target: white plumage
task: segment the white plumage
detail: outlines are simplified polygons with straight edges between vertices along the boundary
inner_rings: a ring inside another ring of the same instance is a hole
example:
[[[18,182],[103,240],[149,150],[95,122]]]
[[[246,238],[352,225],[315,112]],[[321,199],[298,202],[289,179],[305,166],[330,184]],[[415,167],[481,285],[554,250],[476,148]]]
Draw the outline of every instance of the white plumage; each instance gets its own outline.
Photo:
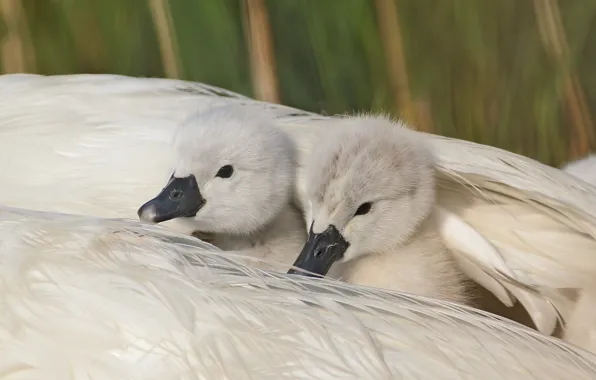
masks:
[[[596,352],[596,281],[583,288],[579,293],[574,310],[570,315],[567,322],[567,327],[564,333],[564,338],[568,341],[592,352]],[[596,154],[590,154],[580,159],[569,162],[562,166],[562,170],[575,176],[593,185],[596,185]]]
[[[596,185],[596,154],[591,153],[584,157],[580,159],[574,161],[568,162],[561,167],[562,170],[575,176],[593,185]]]
[[[171,166],[164,156],[175,126],[197,111],[224,104],[240,104],[263,111],[294,138],[300,152],[296,189],[297,199],[306,211],[307,227],[310,217],[305,188],[303,162],[317,140],[321,127],[333,125],[333,118],[261,102],[199,84],[180,81],[95,75],[45,77],[32,75],[0,76],[0,96],[10,100],[0,103],[0,163],[5,169],[0,174],[0,201],[12,206],[111,217],[132,217],[140,204],[153,196],[156,188],[161,188],[169,175]],[[437,159],[438,187],[442,194],[439,205],[445,212],[440,228],[444,240],[451,250],[470,263],[467,273],[510,306],[518,298],[528,310],[540,331],[549,334],[553,331],[559,313],[566,319],[574,299],[561,292],[562,288],[580,289],[596,275],[596,210],[596,188],[559,170],[496,148],[433,135],[423,135]]]
[[[235,262],[233,256],[222,256],[215,247],[161,228],[124,220],[109,220],[0,207],[0,380],[41,379],[45,380],[226,379],[432,379],[443,380],[468,379],[514,380],[543,379],[593,379],[596,375],[596,357],[588,353],[514,323],[445,302],[321,280],[314,281],[259,271]]]

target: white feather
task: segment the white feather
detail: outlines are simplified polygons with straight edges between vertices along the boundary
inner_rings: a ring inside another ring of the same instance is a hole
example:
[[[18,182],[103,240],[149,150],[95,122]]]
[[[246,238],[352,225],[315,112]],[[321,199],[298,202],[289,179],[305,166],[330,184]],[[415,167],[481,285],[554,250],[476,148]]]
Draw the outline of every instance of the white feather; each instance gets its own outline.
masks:
[[[48,77],[33,75],[9,75],[0,77],[0,96],[7,100],[0,103],[0,165],[5,169],[0,172],[0,201],[13,206],[109,217],[136,217],[135,210],[167,180],[169,163],[164,155],[172,129],[192,113],[218,105],[235,103],[261,110],[274,118],[281,127],[293,136],[300,151],[295,201],[308,211],[303,165],[322,128],[334,119],[286,107],[252,100],[242,96],[200,84],[174,80],[138,78],[104,75],[81,75]],[[497,250],[517,285],[505,283],[498,268],[485,252],[473,263],[485,263],[471,276],[477,280],[485,273],[500,283],[502,288],[485,278],[484,283],[501,299],[507,299],[503,288],[513,288],[543,332],[549,333],[556,314],[567,315],[566,305],[573,300],[557,298],[561,287],[580,289],[596,274],[596,209],[596,189],[589,184],[566,173],[521,156],[492,147],[433,135],[421,135],[430,145],[436,157],[439,176],[439,205],[459,218]],[[539,306],[532,297],[545,299]],[[519,296],[528,292],[535,296]]]
[[[504,286],[482,270],[483,267],[493,267],[498,269],[512,277],[514,276],[496,249],[482,236],[460,218],[456,215],[438,206],[436,209],[437,232],[441,235],[446,246],[452,251],[458,250],[460,254],[455,256],[459,264],[464,267],[464,271],[474,280],[489,290],[502,302],[508,306],[513,306],[514,302]]]
[[[596,154],[591,153],[583,158],[573,161],[567,163],[561,167],[562,170],[575,176],[591,184],[592,185],[596,185]]]
[[[593,379],[596,375],[596,357],[553,338],[546,337],[520,325],[464,307],[405,294],[356,287],[325,280],[311,280],[264,272],[241,264],[231,256],[223,256],[212,246],[160,228],[123,220],[111,220],[31,211],[2,207],[0,217],[0,380],[42,379],[46,380],[189,379],[428,379],[447,380],[464,379]]]
[[[439,227],[438,230],[443,237],[444,235],[444,240],[447,245],[451,245],[461,250],[461,253],[467,255],[471,260],[478,261],[481,266],[494,268],[514,278],[513,272],[507,266],[500,254],[487,240],[455,214],[437,206],[436,211],[437,223]]]
[[[594,283],[580,290],[573,312],[569,316],[564,334],[564,338],[568,341],[592,352],[596,352],[596,296]],[[583,158],[564,164],[561,169],[593,185],[596,185],[596,154],[589,154]]]

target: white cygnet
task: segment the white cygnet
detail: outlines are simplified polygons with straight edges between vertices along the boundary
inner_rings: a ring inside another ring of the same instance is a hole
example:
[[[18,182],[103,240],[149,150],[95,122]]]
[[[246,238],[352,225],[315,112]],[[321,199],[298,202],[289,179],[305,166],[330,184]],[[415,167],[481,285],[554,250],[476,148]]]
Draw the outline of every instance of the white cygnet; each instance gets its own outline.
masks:
[[[140,207],[138,214],[141,220],[156,223],[171,221],[182,232],[191,233],[223,250],[286,265],[286,271],[294,260],[306,237],[301,213],[291,204],[295,171],[294,157],[295,148],[291,139],[258,112],[235,104],[211,109],[194,116],[180,126],[175,135],[173,144],[174,166],[170,180],[157,196]]]
[[[327,275],[350,283],[402,291],[466,304],[469,298],[465,283],[466,278],[436,232],[433,213],[435,201],[435,170],[432,152],[413,131],[379,118],[350,118],[341,121],[322,136],[320,144],[314,150],[307,171],[307,187],[312,209],[312,224],[308,240],[294,266],[319,275]],[[300,271],[290,270],[294,274]]]

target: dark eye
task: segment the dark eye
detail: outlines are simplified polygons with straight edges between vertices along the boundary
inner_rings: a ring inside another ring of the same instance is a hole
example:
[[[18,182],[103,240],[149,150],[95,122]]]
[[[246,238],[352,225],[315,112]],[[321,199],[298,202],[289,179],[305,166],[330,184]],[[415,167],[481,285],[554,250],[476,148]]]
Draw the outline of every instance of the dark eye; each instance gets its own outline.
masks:
[[[361,204],[354,215],[354,216],[363,215],[367,214],[370,210],[372,205],[370,202],[366,202],[366,203]]]
[[[222,167],[221,167],[218,172],[217,171],[216,177],[226,178],[230,178],[232,175],[234,171],[233,167],[230,165],[226,165]]]

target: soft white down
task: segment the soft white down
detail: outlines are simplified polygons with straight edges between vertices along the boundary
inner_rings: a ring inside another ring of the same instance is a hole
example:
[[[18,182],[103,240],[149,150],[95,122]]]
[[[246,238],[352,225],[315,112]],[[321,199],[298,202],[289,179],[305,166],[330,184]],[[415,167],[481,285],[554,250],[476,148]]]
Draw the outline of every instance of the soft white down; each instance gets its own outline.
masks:
[[[316,145],[307,164],[307,189],[313,222],[307,247],[296,261],[296,267],[322,275],[329,275],[350,283],[407,292],[440,299],[466,303],[469,295],[464,284],[465,277],[437,231],[437,220],[440,216],[435,210],[435,169],[432,151],[420,140],[420,136],[407,129],[398,127],[381,118],[355,118],[338,122],[321,136],[321,143]]]
[[[291,139],[256,110],[232,104],[205,110],[191,117],[175,130],[171,149],[173,162],[170,180],[162,186],[155,188],[155,197],[144,204],[139,210],[140,219],[152,223],[168,221],[173,228],[187,234],[193,234],[225,251],[231,251],[251,257],[282,263],[288,269],[305,241],[304,225],[301,212],[293,205],[293,195],[295,172],[295,148]]]
[[[107,220],[1,207],[0,216],[0,380],[101,380],[330,379],[480,379],[493,380],[566,379],[587,380],[596,377],[596,357],[522,326],[449,303],[322,280],[316,281],[265,272],[243,265],[209,245],[165,229],[122,220]]]

